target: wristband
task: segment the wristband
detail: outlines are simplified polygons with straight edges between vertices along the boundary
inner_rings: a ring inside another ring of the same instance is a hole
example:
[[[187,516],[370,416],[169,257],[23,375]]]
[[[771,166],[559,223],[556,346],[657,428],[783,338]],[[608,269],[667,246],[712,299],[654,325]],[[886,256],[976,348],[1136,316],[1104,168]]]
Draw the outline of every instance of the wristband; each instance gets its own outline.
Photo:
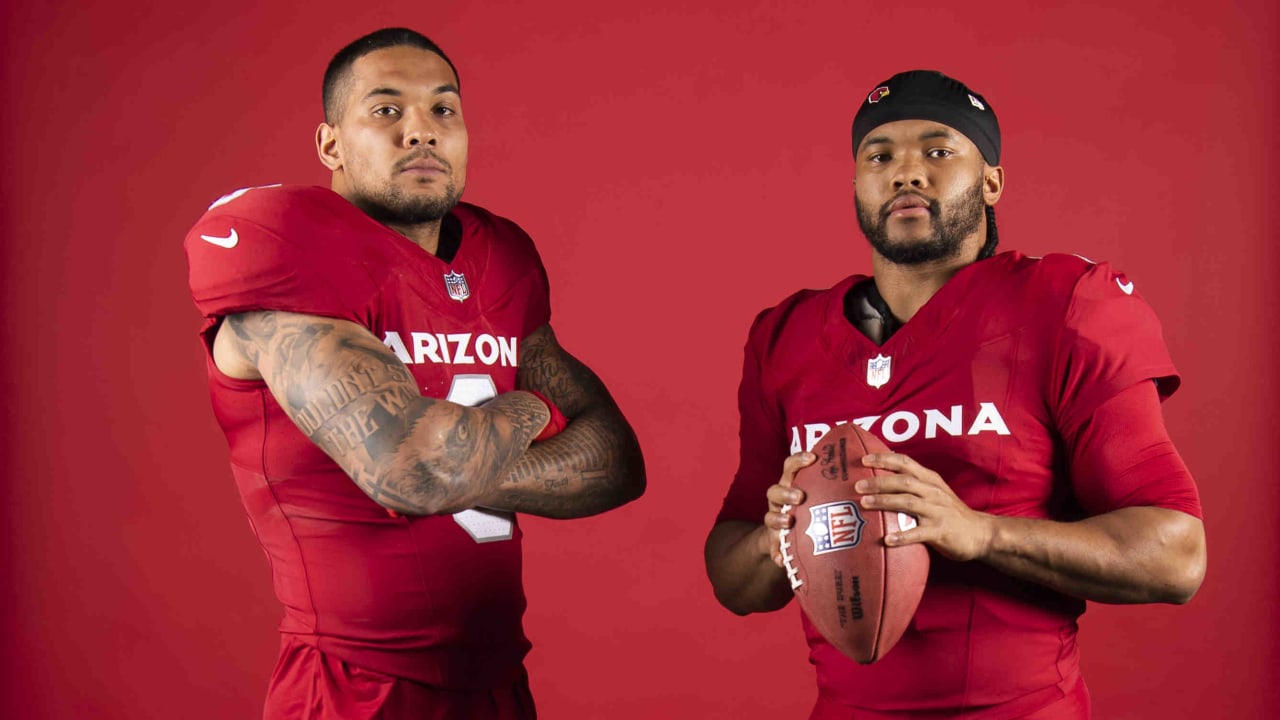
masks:
[[[543,394],[534,390],[522,390],[536,397],[546,405],[550,414],[550,418],[543,430],[532,440],[536,442],[544,441],[556,435],[564,429],[568,421],[552,401]]]

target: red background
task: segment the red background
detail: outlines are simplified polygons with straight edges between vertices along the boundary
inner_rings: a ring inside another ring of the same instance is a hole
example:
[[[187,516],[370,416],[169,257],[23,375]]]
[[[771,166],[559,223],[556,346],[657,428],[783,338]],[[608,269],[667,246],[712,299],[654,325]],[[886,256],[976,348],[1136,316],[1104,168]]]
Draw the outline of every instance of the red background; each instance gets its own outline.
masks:
[[[651,489],[640,502],[593,520],[525,522],[533,688],[545,718],[802,718],[815,693],[795,609],[741,620],[716,605],[702,569],[701,546],[736,462],[735,392],[744,337],[753,314],[796,288],[825,286],[870,264],[851,209],[849,124],[860,95],[894,71],[916,67],[944,69],[990,97],[1003,123],[1008,186],[1000,208],[1002,247],[1107,258],[1126,271],[1160,315],[1186,385],[1165,407],[1169,428],[1201,484],[1210,544],[1209,576],[1186,608],[1092,606],[1082,623],[1086,673],[1100,718],[1264,717],[1278,705],[1277,555],[1271,510],[1277,505],[1276,250],[1277,5],[1270,0],[1223,3],[1065,3],[1059,8],[917,0],[880,8],[841,1],[704,3],[700,9],[667,0],[612,7],[598,1],[272,4],[232,1],[213,4],[10,3],[3,33],[3,122],[4,488],[3,696],[8,718],[232,718],[257,716],[275,651],[279,608],[229,475],[226,446],[210,414],[180,240],[211,200],[236,187],[276,182],[328,183],[312,149],[323,66],[340,45],[377,26],[408,24],[439,40],[460,67],[472,143],[469,199],[519,221],[538,241],[553,281],[554,322],[563,342],[605,377],[646,447]]]

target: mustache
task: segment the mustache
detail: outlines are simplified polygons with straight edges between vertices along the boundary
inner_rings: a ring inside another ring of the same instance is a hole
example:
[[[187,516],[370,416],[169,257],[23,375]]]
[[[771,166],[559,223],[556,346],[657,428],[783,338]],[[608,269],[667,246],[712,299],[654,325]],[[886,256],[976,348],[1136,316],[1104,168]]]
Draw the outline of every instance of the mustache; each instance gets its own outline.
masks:
[[[430,149],[424,148],[412,152],[408,155],[395,163],[394,170],[398,172],[404,170],[408,165],[421,160],[429,158],[447,170],[452,171],[451,164]]]

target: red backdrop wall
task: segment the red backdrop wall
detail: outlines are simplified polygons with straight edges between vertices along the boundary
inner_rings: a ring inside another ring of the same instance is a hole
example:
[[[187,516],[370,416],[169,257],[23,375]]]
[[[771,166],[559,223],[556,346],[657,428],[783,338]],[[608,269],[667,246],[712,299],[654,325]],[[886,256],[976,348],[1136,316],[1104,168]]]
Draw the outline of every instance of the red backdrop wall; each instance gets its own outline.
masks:
[[[3,54],[3,290],[4,316],[3,689],[8,718],[237,718],[257,715],[274,656],[279,608],[235,494],[223,441],[209,410],[180,243],[186,230],[212,199],[235,187],[276,182],[328,182],[312,151],[322,69],[333,51],[362,32],[388,24],[415,26],[441,42],[461,68],[473,151],[467,198],[517,220],[537,239],[553,281],[554,322],[563,342],[602,374],[642,436],[652,484],[642,501],[594,520],[525,522],[533,691],[546,718],[803,718],[815,692],[795,609],[738,619],[716,605],[702,570],[701,545],[735,465],[737,372],[749,319],[797,287],[823,287],[870,265],[851,207],[849,124],[859,97],[871,84],[907,67],[942,68],[990,97],[1003,120],[1008,187],[1000,208],[1003,247],[1108,258],[1128,273],[1159,313],[1186,385],[1166,406],[1168,426],[1201,484],[1210,544],[1209,575],[1189,607],[1091,607],[1084,620],[1085,668],[1099,718],[1264,717],[1275,708],[1280,619],[1273,608],[1278,564],[1271,511],[1277,504],[1276,313],[1277,6],[1271,1],[1164,3],[982,4],[919,0],[883,7],[842,1],[685,3],[664,0],[614,7],[596,1],[260,4],[233,0],[216,4],[20,3],[7,8]]]

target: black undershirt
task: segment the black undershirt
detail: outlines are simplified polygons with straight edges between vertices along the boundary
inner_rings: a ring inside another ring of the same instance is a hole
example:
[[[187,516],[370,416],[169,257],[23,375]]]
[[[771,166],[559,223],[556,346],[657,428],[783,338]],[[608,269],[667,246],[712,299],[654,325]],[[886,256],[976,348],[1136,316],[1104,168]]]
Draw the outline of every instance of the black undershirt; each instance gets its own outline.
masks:
[[[903,323],[896,318],[879,292],[873,279],[870,278],[854,285],[846,294],[843,300],[843,313],[847,320],[857,329],[878,345],[882,345],[902,327]]]
[[[460,247],[462,233],[461,222],[451,213],[445,216],[442,220],[436,255],[441,260],[447,263],[452,263]]]

